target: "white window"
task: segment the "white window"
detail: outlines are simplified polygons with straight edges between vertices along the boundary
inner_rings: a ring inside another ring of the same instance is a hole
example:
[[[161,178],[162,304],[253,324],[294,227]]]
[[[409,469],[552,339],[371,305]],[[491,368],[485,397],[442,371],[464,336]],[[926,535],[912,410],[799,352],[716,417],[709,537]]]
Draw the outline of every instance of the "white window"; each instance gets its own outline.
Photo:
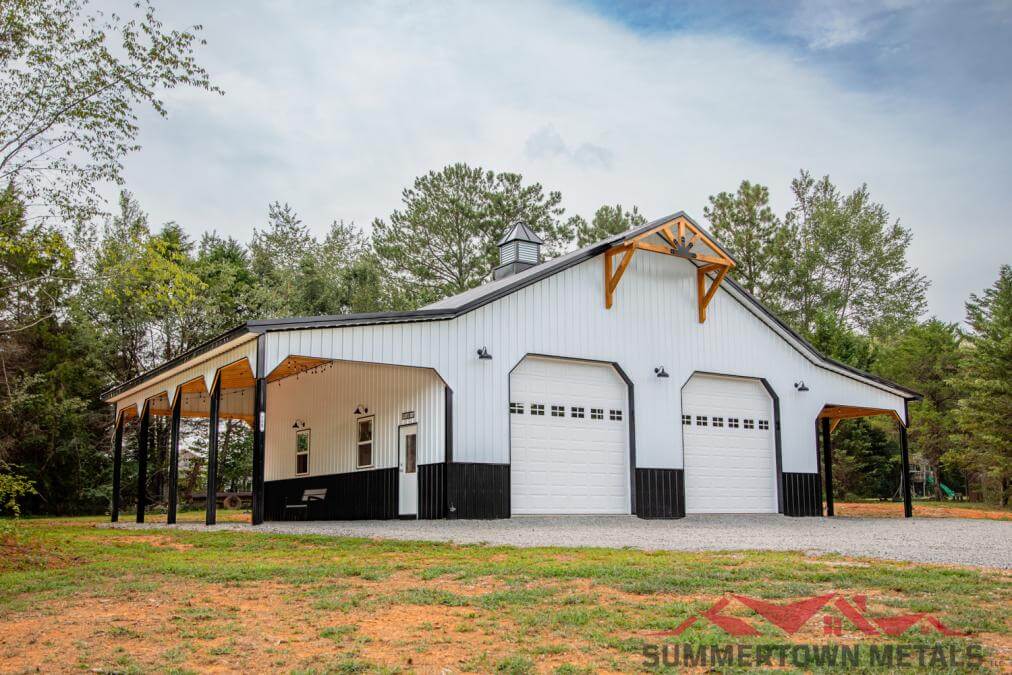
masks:
[[[712,427],[724,427],[724,418],[716,416],[712,418]]]
[[[565,406],[561,405],[551,405],[551,416],[556,417],[565,417]]]
[[[524,414],[524,404],[520,403],[510,402],[510,414]]]
[[[696,415],[696,426],[702,426],[704,427],[708,425],[708,417],[706,416]]]
[[[758,420],[758,428],[761,430],[769,430],[769,421],[767,420]]]
[[[585,407],[572,406],[570,416],[573,418],[578,418],[580,419],[585,418]]]
[[[738,418],[730,417],[732,418],[728,418],[728,427],[736,429],[739,428],[739,420]]]
[[[310,439],[310,429],[297,430],[295,448],[296,446],[296,475],[307,475],[309,471]]]
[[[743,428],[746,429],[750,429],[750,430],[755,428],[754,421],[754,420],[745,418],[747,419],[743,419]]]
[[[623,413],[622,410],[611,409],[609,413],[609,417],[611,421],[622,421],[622,417]]]
[[[590,416],[592,420],[603,420],[604,416],[604,412],[603,409],[591,408]]]
[[[545,408],[544,404],[531,404],[530,411],[531,415],[539,416],[543,416],[545,413]]]
[[[374,417],[357,419],[357,464],[358,468],[364,468],[373,466],[373,447]]]
[[[691,415],[682,414],[682,422],[683,426],[691,426]]]

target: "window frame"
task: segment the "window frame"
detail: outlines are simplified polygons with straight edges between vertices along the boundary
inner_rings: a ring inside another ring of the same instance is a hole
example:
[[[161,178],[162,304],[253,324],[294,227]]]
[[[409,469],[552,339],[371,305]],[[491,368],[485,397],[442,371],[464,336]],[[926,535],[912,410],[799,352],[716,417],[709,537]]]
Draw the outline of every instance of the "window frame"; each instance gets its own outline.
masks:
[[[585,419],[585,407],[581,406],[570,406],[570,417],[576,419]]]
[[[729,428],[736,429],[740,428],[740,418],[736,417],[727,417],[727,427]]]
[[[695,417],[695,426],[700,427],[707,427],[709,418],[707,415],[698,415],[698,413]]]
[[[746,430],[755,430],[755,418],[742,418],[742,428]]]
[[[375,419],[375,415],[370,415],[357,418],[355,427],[356,459],[356,469],[366,469],[375,468],[375,434],[376,430]],[[359,440],[360,436],[360,425],[364,422],[370,422],[370,437],[368,441]],[[370,462],[367,464],[361,464],[361,450],[362,446],[368,444],[370,449]]]
[[[623,422],[623,409],[609,409],[609,421],[614,421]]]
[[[545,416],[545,404],[539,403],[530,403],[530,416]]]
[[[294,475],[298,477],[302,476],[306,476],[310,474],[311,438],[311,429],[297,429],[295,437],[295,471]],[[298,469],[300,455],[305,455],[306,459],[306,470],[300,473]],[[303,437],[307,438],[306,448],[304,451],[299,449],[299,440]]]
[[[724,423],[724,416],[712,416],[710,422],[711,420],[711,426],[715,428],[723,428],[725,424]]]
[[[510,402],[510,414],[514,414],[521,415],[525,414],[525,407],[524,403],[520,402]]]
[[[682,426],[692,426],[692,416],[688,414],[682,414]]]
[[[590,408],[590,419],[595,420],[604,420],[604,408]]]
[[[565,410],[566,412],[566,405],[560,405],[552,404],[550,407],[550,416],[558,418],[562,418],[566,417]]]

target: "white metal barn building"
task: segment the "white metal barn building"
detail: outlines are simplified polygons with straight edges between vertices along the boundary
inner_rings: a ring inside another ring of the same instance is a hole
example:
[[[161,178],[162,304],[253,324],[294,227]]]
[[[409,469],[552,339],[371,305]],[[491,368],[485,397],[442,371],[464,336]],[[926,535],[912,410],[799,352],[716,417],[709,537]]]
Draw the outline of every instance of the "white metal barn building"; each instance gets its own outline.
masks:
[[[907,404],[917,393],[825,358],[726,276],[734,259],[689,217],[680,212],[543,263],[538,236],[519,223],[500,242],[501,262],[490,283],[415,311],[251,321],[105,394],[116,407],[113,519],[118,517],[124,429],[138,427],[138,485],[145,485],[149,424],[153,414],[172,417],[168,520],[175,519],[180,417],[210,417],[208,485],[215,485],[218,419],[244,419],[253,426],[253,523],[290,518],[500,518],[523,514],[619,514],[671,518],[693,513],[781,513],[795,516],[822,515],[821,462],[831,468],[829,434],[841,418],[886,414],[899,422],[905,472]],[[215,522],[214,493],[207,498],[207,522]],[[139,489],[138,521],[144,517],[144,491]],[[831,493],[826,494],[827,514],[832,515]]]

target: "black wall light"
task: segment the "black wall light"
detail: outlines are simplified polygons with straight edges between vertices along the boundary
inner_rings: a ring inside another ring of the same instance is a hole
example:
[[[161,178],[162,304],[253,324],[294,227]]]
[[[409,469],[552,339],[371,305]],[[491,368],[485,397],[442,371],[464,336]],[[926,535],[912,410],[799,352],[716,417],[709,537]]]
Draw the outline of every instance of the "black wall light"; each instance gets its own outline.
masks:
[[[362,404],[358,404],[355,409],[353,415],[363,415],[369,413],[369,409]]]
[[[669,374],[665,370],[664,366],[659,366],[654,368],[655,375],[659,378],[669,378]]]
[[[297,429],[304,428],[306,426],[304,421],[300,419],[296,419],[292,426],[293,429]]]
[[[800,392],[806,392],[810,390],[806,385],[803,380],[794,384],[795,389]]]
[[[492,360],[492,355],[486,350],[488,349],[484,346],[477,350],[478,359],[482,360]]]

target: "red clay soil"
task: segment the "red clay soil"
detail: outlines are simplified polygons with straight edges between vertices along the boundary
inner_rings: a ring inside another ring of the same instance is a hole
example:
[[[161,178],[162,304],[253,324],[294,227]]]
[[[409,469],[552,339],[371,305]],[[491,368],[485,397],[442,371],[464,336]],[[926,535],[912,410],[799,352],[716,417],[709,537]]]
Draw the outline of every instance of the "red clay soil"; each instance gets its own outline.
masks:
[[[953,518],[1007,520],[1012,520],[1012,512],[1008,511],[978,509],[944,505],[944,503],[927,503],[915,502],[913,508],[915,517],[940,518]],[[840,516],[869,517],[898,518],[903,517],[903,504],[894,502],[863,502],[853,503],[846,502],[835,504],[835,515]]]

